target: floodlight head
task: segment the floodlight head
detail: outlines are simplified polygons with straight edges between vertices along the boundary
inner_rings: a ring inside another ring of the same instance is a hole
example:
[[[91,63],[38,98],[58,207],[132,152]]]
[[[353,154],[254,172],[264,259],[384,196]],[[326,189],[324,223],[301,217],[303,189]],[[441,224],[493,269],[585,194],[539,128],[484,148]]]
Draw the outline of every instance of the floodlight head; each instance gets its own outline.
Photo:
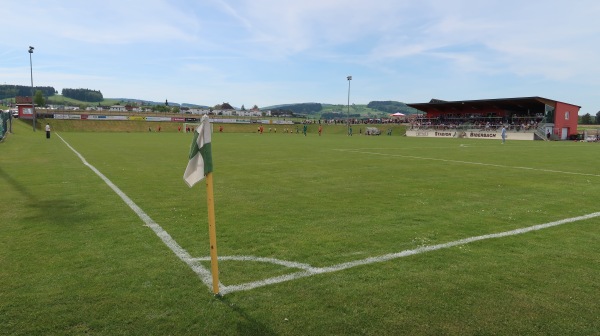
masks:
[[[347,76],[347,80],[350,80],[348,81],[352,80],[352,76]]]
[[[29,51],[27,52],[32,53],[33,53],[34,47],[33,46],[29,46]]]

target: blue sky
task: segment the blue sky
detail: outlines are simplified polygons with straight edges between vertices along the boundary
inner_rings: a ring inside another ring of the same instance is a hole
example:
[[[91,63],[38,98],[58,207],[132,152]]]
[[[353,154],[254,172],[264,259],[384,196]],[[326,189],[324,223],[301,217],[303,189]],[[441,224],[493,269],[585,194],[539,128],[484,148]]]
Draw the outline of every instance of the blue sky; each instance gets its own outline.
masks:
[[[87,88],[101,91],[106,99],[119,97],[211,105],[228,102],[234,106],[259,107],[288,103],[312,102],[347,104],[348,75],[352,75],[350,101],[359,105],[375,100],[394,100],[409,103],[427,102],[431,99],[462,100],[540,96],[582,106],[580,114],[596,114],[600,109],[600,2],[596,0],[500,0],[362,0],[203,0],[61,1],[0,0],[3,32],[0,42],[0,83],[30,85],[28,46],[35,46],[33,57],[34,85],[62,88]]]

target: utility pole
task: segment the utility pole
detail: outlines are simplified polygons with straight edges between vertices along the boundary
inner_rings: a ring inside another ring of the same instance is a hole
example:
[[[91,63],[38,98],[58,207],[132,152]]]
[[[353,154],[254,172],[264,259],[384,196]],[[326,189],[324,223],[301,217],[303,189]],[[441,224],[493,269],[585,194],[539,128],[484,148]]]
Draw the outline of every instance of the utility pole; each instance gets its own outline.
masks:
[[[32,124],[34,133],[36,130],[36,114],[34,100],[34,88],[33,84],[32,65],[32,56],[34,48],[35,47],[29,46],[30,62],[31,85],[31,100],[33,116],[33,120]]]

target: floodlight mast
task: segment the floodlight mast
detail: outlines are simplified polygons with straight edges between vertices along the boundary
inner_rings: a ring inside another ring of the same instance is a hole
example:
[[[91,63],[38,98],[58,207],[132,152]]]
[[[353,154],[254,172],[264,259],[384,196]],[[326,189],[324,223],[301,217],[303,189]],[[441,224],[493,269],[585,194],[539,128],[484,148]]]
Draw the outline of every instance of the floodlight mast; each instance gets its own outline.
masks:
[[[33,84],[32,63],[32,56],[34,48],[33,46],[29,46],[29,50],[28,50],[30,57],[30,66],[31,86],[31,102],[32,106],[33,120],[32,124],[34,133],[36,130],[36,114],[34,100],[34,88]]]
[[[350,105],[349,107],[350,99],[350,83],[352,79],[352,76],[347,76],[348,84],[348,92],[347,111],[347,129],[348,135],[350,135],[350,116],[349,111]]]

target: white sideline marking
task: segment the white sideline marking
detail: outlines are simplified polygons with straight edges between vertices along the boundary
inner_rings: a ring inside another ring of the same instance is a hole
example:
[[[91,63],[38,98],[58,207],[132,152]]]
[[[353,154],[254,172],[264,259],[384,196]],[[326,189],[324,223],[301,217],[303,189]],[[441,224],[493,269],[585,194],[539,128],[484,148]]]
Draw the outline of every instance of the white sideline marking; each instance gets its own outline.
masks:
[[[272,258],[261,257],[247,256],[219,256],[218,259],[221,260],[247,261],[254,261],[271,263],[281,265],[290,268],[296,268],[311,271],[313,271],[317,269],[311,266],[312,265],[302,263],[294,262]],[[202,257],[194,259],[201,261],[210,261],[210,257]]]
[[[200,278],[209,288],[212,288],[212,279],[210,271],[204,267],[199,263],[168,234],[160,225],[155,222],[137,205],[123,192],[96,168],[87,162],[87,160],[68,143],[58,134],[56,134],[81,160],[84,165],[88,167],[102,179],[139,217],[145,224],[153,230],[158,237],[162,240],[164,244],[172,250],[178,258],[188,265]]]
[[[466,244],[477,241],[516,235],[574,222],[593,218],[600,217],[600,212],[596,212],[591,214],[575,217],[513,230],[509,231],[466,238],[446,243],[429,246],[425,246],[410,250],[405,250],[400,252],[348,262],[321,268],[315,267],[307,267],[302,271],[238,285],[227,286],[221,293],[225,294],[239,291],[243,291],[265,286],[284,282],[314,275],[339,271],[358,266],[382,262],[437,250]],[[271,258],[257,258],[247,256],[242,260],[264,261]],[[226,257],[219,257],[219,259],[227,260]]]
[[[495,164],[486,163],[455,160],[434,158],[414,156],[409,155],[393,154],[389,154],[381,153],[350,149],[335,149],[338,151],[352,152],[355,153],[376,155],[398,157],[415,159],[436,161],[456,163],[465,164],[486,166],[502,168],[518,169],[523,170],[540,171],[544,172],[565,174],[574,175],[587,176],[600,177],[598,174],[582,173],[562,171],[556,170],[536,168],[517,166],[511,166]]]
[[[225,286],[220,283],[220,294],[223,295],[239,291],[243,291],[320,274],[335,272],[358,266],[382,262],[451,247],[462,245],[477,241],[516,235],[578,221],[600,217],[600,212],[585,215],[498,233],[482,235],[430,246],[425,246],[415,249],[352,261],[326,267],[314,267],[308,264],[263,257],[245,256],[219,256],[218,260],[228,260],[249,261],[268,262],[291,268],[301,269],[302,271],[237,285]],[[172,251],[196,273],[208,288],[212,288],[212,277],[210,271],[201,265],[198,261],[208,261],[210,257],[194,258],[185,250],[159,225],[155,222],[124,193],[96,168],[87,162],[85,158],[78,152],[58,134],[56,134],[81,160],[84,165],[88,167],[102,179],[142,220]],[[437,159],[421,158],[425,159],[466,163],[470,162]],[[491,166],[506,167],[498,165],[482,164]],[[578,174],[582,175],[592,175],[590,174]]]

